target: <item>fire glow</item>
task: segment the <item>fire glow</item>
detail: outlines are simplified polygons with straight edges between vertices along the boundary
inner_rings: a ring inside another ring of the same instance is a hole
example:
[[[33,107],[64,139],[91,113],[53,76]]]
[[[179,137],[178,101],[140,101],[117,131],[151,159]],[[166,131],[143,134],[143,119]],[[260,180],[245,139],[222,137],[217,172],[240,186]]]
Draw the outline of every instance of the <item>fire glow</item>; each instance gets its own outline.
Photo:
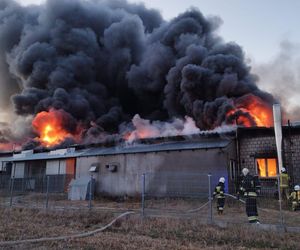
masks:
[[[47,112],[45,111],[38,113],[32,122],[32,125],[36,132],[38,133],[39,137],[37,138],[41,143],[43,146],[50,147],[57,145],[61,143],[68,138],[76,139],[74,138],[77,137],[73,135],[67,131],[64,127],[64,122],[66,119],[66,113],[62,110],[57,110],[51,109]]]
[[[135,115],[132,120],[132,123],[136,130],[131,131],[127,131],[123,136],[124,140],[130,143],[138,139],[173,136],[197,134],[200,133],[200,129],[196,127],[195,121],[191,117],[185,116],[184,120],[178,119],[174,119],[173,121],[167,122],[155,121],[151,122],[150,120],[142,119],[139,115]]]
[[[242,102],[237,104],[235,110],[231,110],[226,114],[227,118],[231,118],[235,117],[237,125],[241,125],[247,127],[251,127],[255,126],[260,127],[269,127],[273,126],[272,112],[272,108],[267,103],[263,102],[260,98],[253,95],[248,95],[246,100],[248,100],[246,102]]]

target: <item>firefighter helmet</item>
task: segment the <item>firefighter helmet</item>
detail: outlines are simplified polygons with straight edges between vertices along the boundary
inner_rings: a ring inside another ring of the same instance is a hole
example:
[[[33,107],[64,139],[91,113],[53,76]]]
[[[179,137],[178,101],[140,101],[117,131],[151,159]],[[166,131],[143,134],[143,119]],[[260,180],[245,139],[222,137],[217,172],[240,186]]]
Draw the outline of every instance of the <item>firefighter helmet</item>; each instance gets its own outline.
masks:
[[[294,189],[296,190],[294,191],[300,191],[300,186],[299,185],[295,185]]]
[[[281,171],[282,173],[286,173],[286,168],[282,167]]]
[[[249,173],[249,169],[247,168],[243,168],[242,170],[242,174],[245,176]]]
[[[218,182],[225,183],[225,178],[223,177],[222,177],[218,180],[220,181]]]

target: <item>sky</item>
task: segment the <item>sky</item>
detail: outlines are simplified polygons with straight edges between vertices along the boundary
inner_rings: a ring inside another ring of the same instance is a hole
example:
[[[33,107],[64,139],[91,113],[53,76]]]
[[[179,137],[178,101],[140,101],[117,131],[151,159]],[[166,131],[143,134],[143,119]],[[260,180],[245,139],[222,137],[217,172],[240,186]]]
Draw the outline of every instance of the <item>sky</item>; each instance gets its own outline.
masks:
[[[131,2],[139,3],[142,2],[148,7],[158,9],[166,20],[169,20],[193,6],[197,8],[206,16],[217,16],[221,18],[223,22],[218,32],[223,38],[227,42],[233,41],[240,45],[244,50],[248,63],[252,68],[252,72],[258,75],[260,79],[258,83],[259,87],[266,91],[269,91],[277,97],[290,109],[298,109],[300,114],[300,38],[299,20],[300,0],[253,0],[249,1],[243,0],[127,0]],[[46,0],[16,0],[23,5],[44,3]],[[286,91],[286,95],[281,94]]]
[[[280,49],[280,43],[287,39],[295,43],[300,43],[299,15],[300,5],[300,1],[296,0],[282,1],[284,0],[252,0],[250,1],[238,0],[158,0],[129,0],[129,2],[143,2],[146,6],[160,10],[164,18],[168,20],[176,16],[192,6],[199,8],[205,16],[216,15],[220,17],[224,21],[219,31],[220,35],[227,41],[232,41],[236,42],[243,47],[249,59],[255,62],[266,62],[274,58]],[[45,0],[16,0],[23,5],[44,3]]]

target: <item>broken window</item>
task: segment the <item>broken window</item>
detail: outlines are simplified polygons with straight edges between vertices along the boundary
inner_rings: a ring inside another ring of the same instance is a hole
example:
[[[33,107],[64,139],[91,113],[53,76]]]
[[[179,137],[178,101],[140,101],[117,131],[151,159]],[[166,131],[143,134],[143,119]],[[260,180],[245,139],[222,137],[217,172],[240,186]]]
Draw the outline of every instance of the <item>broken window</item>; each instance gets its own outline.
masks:
[[[259,177],[276,177],[277,173],[277,163],[276,158],[257,158],[255,159],[257,170],[257,174],[258,172]]]

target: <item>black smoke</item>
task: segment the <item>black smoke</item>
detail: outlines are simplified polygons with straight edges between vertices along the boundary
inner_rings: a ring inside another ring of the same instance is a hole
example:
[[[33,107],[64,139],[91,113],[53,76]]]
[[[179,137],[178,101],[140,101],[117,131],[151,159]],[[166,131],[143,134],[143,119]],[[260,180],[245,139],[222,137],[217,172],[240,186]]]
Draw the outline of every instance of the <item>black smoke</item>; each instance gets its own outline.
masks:
[[[157,10],[148,9],[142,4],[131,4],[122,0],[48,0],[44,5],[38,6],[23,7],[10,0],[0,0],[0,66],[4,64],[6,81],[1,81],[1,91],[9,89],[16,114],[24,116],[33,115],[51,108],[62,109],[68,113],[78,122],[91,129],[87,134],[94,135],[104,132],[109,133],[117,132],[121,123],[130,121],[135,114],[147,119],[164,121],[175,117],[182,118],[187,115],[193,118],[200,129],[210,129],[226,123],[226,112],[234,109],[240,98],[249,94],[259,97],[270,105],[274,102],[273,97],[259,89],[256,85],[257,78],[251,74],[241,47],[234,43],[226,43],[216,34],[221,22],[219,18],[207,18],[197,9],[190,9],[167,23]]]

